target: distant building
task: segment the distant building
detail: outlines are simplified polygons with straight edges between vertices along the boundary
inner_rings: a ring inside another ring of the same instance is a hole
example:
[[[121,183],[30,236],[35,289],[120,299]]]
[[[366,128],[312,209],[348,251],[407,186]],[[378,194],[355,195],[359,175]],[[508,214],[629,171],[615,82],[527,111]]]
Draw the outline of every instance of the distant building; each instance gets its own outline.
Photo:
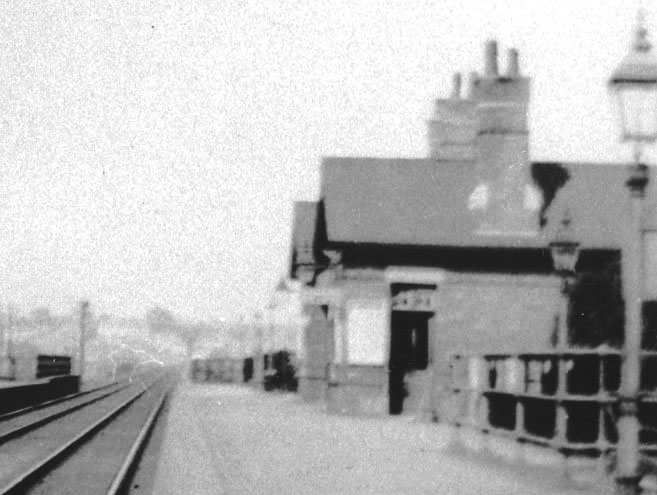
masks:
[[[301,299],[300,283],[283,278],[278,283],[270,298],[263,316],[265,329],[263,333],[263,352],[269,354],[285,350],[295,356],[302,350],[301,343],[302,328],[306,324]]]
[[[322,160],[320,197],[318,202],[300,202],[295,205],[290,277],[303,284],[304,311],[309,319],[303,337],[303,359],[300,365],[300,391],[307,400],[325,400],[331,410],[364,414],[411,412],[440,418],[441,395],[446,381],[446,356],[454,352],[537,351],[549,348],[553,339],[560,281],[554,274],[548,244],[566,207],[571,211],[575,230],[583,249],[578,269],[594,271],[618,261],[626,226],[618,214],[627,204],[626,169],[619,164],[547,163],[530,161],[527,117],[530,100],[530,79],[520,73],[517,53],[511,49],[505,73],[498,70],[497,44],[489,42],[486,49],[484,74],[472,74],[467,93],[463,97],[460,76],[455,76],[452,96],[436,100],[434,114],[428,122],[429,157],[421,158],[326,157]],[[654,181],[646,194],[653,213],[656,194]],[[649,287],[655,287],[654,265],[648,265]]]
[[[73,372],[77,372],[79,344],[79,319],[77,314],[61,315],[52,315],[46,308],[40,308],[32,312],[29,316],[7,315],[2,323],[5,341],[3,343],[0,377],[15,379],[21,381],[31,380],[35,378],[37,370],[37,355],[53,355],[71,357],[73,364]]]

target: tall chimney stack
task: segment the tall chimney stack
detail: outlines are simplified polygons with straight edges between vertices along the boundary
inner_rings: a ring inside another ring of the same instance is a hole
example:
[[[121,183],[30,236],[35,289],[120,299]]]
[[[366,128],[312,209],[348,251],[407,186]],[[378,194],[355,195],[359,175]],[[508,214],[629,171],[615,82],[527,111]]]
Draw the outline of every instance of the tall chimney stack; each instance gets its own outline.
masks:
[[[511,78],[518,77],[520,75],[519,64],[519,60],[518,51],[515,49],[508,49],[508,62],[507,71],[506,75]]]
[[[490,235],[536,235],[538,227],[537,204],[540,208],[540,195],[533,183],[529,158],[528,124],[527,120],[530,91],[530,79],[519,74],[518,52],[513,49],[508,51],[508,60],[504,75],[498,72],[497,43],[489,40],[485,46],[485,75],[474,84],[470,97],[476,104],[477,136],[474,143],[476,151],[476,172],[478,184],[471,194],[472,207],[477,211],[480,224],[479,233]],[[486,202],[482,205],[476,201],[485,196]]]
[[[460,99],[461,95],[462,80],[461,75],[459,72],[453,74],[453,85],[451,98],[456,99]]]
[[[497,42],[494,40],[490,40],[486,43],[485,56],[485,77],[497,77],[499,72],[498,71],[498,55]]]
[[[448,98],[440,98],[435,101],[434,114],[428,121],[428,136],[430,157],[437,160],[454,160],[471,161],[475,159],[474,143],[477,136],[478,128],[476,116],[476,103],[467,97],[462,97],[463,79],[461,73],[454,73],[452,79],[452,91]]]

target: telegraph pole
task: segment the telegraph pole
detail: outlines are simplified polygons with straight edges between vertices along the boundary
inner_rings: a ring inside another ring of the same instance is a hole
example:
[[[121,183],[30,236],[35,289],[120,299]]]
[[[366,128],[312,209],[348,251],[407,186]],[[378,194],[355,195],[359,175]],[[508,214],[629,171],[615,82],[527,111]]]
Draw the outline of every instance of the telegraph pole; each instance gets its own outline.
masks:
[[[89,312],[89,302],[83,299],[79,304],[79,364],[78,369],[80,384],[82,386],[85,364],[84,366],[85,358],[85,341]]]

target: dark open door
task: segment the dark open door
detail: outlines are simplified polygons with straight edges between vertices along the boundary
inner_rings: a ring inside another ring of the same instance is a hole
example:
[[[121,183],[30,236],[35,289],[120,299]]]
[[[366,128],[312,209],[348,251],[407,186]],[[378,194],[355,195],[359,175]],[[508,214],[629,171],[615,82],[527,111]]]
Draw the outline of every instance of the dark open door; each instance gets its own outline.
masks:
[[[403,412],[404,401],[411,391],[407,388],[405,378],[407,374],[427,369],[429,362],[429,319],[432,313],[420,312],[393,311],[391,321],[391,331],[389,365],[389,414],[399,414]]]

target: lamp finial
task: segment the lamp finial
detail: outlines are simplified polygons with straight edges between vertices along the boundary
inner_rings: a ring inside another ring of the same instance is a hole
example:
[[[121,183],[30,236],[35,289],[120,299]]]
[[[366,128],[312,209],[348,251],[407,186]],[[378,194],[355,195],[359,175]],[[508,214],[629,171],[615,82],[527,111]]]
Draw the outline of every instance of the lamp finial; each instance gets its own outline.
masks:
[[[645,53],[651,50],[652,45],[648,39],[648,33],[647,29],[645,25],[645,10],[642,5],[638,8],[637,17],[637,24],[635,32],[635,37],[633,45],[633,48],[637,51]]]

